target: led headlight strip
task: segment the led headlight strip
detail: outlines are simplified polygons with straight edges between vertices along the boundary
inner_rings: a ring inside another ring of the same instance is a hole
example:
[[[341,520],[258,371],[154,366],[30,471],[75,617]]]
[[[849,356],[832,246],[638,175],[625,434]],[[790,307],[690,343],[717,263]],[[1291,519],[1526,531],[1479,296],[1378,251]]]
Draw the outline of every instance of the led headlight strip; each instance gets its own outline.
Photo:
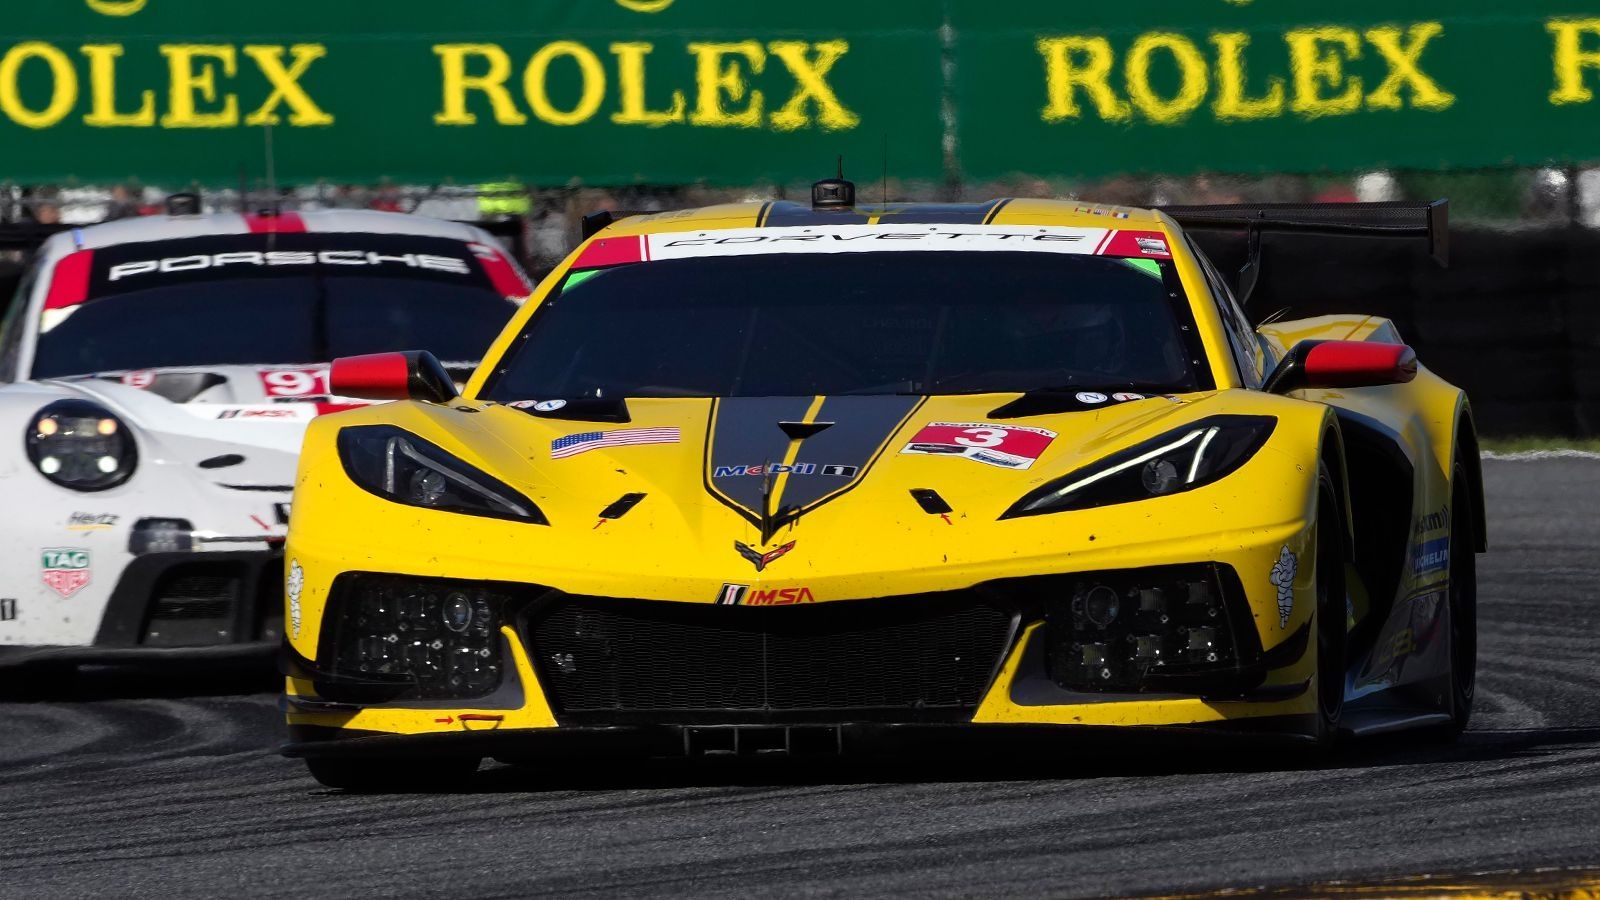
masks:
[[[1217,481],[1243,465],[1266,443],[1277,423],[1274,417],[1225,415],[1199,420],[1122,451],[1045,485],[1018,500],[1001,519],[1132,502],[1189,490]]]
[[[358,486],[385,499],[411,506],[540,524],[549,524],[539,508],[515,489],[459,459],[439,447],[397,427],[384,425],[346,427],[339,432],[337,441],[340,458],[347,475]]]

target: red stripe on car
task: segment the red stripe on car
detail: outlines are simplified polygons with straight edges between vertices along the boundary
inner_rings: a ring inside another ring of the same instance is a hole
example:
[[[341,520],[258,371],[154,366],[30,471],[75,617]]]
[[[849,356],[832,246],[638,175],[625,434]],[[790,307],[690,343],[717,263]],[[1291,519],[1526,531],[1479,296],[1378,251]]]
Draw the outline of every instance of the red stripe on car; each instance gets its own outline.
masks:
[[[533,286],[513,263],[498,248],[479,243],[474,243],[469,245],[497,291],[502,295],[509,298],[521,298],[529,296],[533,290]]]
[[[355,409],[363,408],[371,404],[363,402],[316,402],[315,405],[317,415],[325,415]]]
[[[1157,231],[1132,231],[1120,230],[1112,233],[1109,240],[1096,252],[1100,255],[1116,257],[1170,259],[1171,255],[1165,234]]]
[[[245,214],[244,219],[251,233],[256,234],[291,233],[305,233],[307,229],[301,215],[292,211],[275,214]]]
[[[93,250],[81,250],[69,254],[58,261],[54,269],[44,306],[45,310],[71,307],[82,303],[87,300]]]
[[[645,238],[641,236],[625,236],[619,237],[596,239],[587,246],[571,268],[582,269],[640,262],[648,258],[645,248]]]

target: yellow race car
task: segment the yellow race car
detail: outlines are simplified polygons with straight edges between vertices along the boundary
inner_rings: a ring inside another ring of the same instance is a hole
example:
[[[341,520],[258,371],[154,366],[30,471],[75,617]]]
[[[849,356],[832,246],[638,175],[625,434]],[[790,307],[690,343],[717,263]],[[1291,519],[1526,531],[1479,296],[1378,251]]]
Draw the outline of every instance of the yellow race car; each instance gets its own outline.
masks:
[[[1388,321],[1358,314],[1253,325],[1189,230],[1318,231],[1426,238],[1443,258],[1444,204],[1141,209],[1045,201],[859,208],[845,180],[819,182],[811,205],[771,201],[594,221],[595,232],[539,286],[461,390],[426,352],[379,354],[334,363],[335,394],[395,401],[316,419],[305,436],[287,542],[286,755],[303,758],[323,784],[356,788],[460,777],[488,757],[838,753],[929,739],[1148,726],[1241,731],[1321,742],[1406,727],[1453,735],[1471,714],[1475,652],[1475,565],[1485,534],[1477,442],[1466,396],[1422,367]]]

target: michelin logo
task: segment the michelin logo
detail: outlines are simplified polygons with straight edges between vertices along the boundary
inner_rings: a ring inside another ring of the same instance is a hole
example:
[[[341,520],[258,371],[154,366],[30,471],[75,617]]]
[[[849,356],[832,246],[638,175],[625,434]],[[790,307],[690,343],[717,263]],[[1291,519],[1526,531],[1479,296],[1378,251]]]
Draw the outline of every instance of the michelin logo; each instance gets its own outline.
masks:
[[[1277,604],[1280,617],[1280,628],[1286,628],[1293,611],[1294,593],[1293,585],[1297,570],[1297,559],[1285,544],[1279,558],[1272,568],[1269,580],[1277,588]]]

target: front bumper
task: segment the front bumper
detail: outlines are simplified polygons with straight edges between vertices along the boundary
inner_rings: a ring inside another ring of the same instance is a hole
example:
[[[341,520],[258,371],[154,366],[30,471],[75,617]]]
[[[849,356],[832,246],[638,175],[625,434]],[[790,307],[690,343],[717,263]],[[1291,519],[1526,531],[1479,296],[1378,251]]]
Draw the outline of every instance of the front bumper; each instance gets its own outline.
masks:
[[[102,664],[203,663],[213,661],[237,661],[268,665],[283,638],[283,556],[280,549],[238,551],[162,552],[136,556],[123,570],[108,600],[92,645],[21,645],[0,647],[0,668]]]
[[[279,750],[289,758],[370,759],[423,759],[467,756],[488,757],[511,763],[574,760],[672,759],[756,759],[774,757],[809,759],[878,757],[899,759],[945,755],[987,758],[1068,753],[1082,756],[1150,749],[1142,739],[1182,738],[1186,752],[1252,746],[1265,742],[1297,744],[1308,742],[1301,716],[1288,715],[1179,726],[1152,726],[1135,730],[1069,725],[904,724],[865,722],[790,726],[750,725],[739,726],[651,725],[506,729],[474,727],[464,722],[458,731],[408,735],[353,731],[314,726],[289,726],[289,739]]]
[[[910,734],[962,740],[1122,726],[1311,736],[1315,731],[1309,577],[1298,584],[1294,628],[1280,628],[1274,601],[1270,642],[1260,640],[1261,605],[1245,584],[1270,568],[1284,544],[1278,539],[1246,552],[1246,573],[1231,620],[1237,636],[1255,643],[1219,681],[1154,683],[1123,691],[1076,689],[1051,670],[1050,603],[990,584],[940,594],[765,609],[586,597],[526,585],[509,587],[538,595],[514,605],[497,637],[505,664],[499,688],[473,700],[411,696],[393,678],[364,685],[362,675],[330,665],[339,626],[324,624],[317,660],[287,654],[289,755],[466,754],[498,755],[586,753],[591,742],[655,756],[796,753],[795,745],[836,754]],[[1235,571],[1238,553],[1228,564],[1195,563],[1183,568]],[[1093,574],[1068,573],[1009,580],[1038,583]],[[328,609],[336,612],[346,595],[336,587]],[[896,604],[916,614],[897,619],[886,610]]]

